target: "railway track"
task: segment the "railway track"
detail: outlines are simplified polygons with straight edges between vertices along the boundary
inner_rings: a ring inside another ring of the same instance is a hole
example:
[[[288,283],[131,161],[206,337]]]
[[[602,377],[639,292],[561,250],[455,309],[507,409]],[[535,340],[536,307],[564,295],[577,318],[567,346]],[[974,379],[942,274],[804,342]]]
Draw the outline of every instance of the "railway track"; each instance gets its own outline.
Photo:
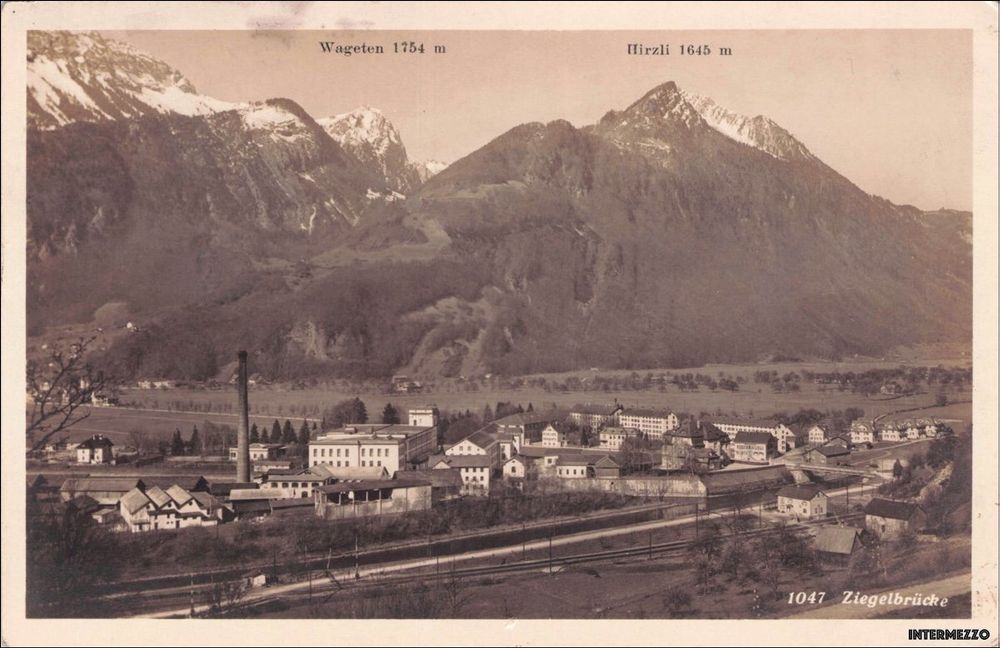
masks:
[[[278,587],[281,591],[272,594],[264,590],[257,596],[244,604],[245,609],[264,606],[279,599],[301,600],[319,595],[327,598],[339,592],[364,590],[368,588],[423,583],[442,580],[480,578],[541,571],[555,573],[576,565],[642,558],[665,557],[678,554],[688,549],[696,540],[687,539],[622,548],[616,548],[564,556],[543,557],[489,565],[458,567],[452,564],[442,569],[421,567],[399,568],[400,573],[393,574],[386,571],[371,571],[363,577],[355,577],[351,570],[323,571],[318,578]],[[802,532],[812,528],[863,518],[862,512],[838,517],[789,525],[787,529],[793,532]],[[775,533],[774,528],[761,528],[737,534],[746,539],[750,539]],[[191,593],[174,587],[166,599],[183,604]],[[205,593],[210,588],[202,586],[191,589],[195,598]],[[162,609],[164,601],[158,597],[156,608]],[[195,606],[196,611],[204,611],[205,605]],[[720,536],[726,539],[735,535],[730,533]],[[144,616],[144,612],[134,610],[133,614]]]

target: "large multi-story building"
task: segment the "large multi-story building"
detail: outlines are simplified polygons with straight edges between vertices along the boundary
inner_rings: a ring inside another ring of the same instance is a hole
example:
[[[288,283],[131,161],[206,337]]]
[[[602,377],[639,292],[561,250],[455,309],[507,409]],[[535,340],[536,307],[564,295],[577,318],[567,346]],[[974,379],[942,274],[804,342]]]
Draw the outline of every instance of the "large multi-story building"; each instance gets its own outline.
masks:
[[[668,410],[641,408],[626,408],[618,413],[618,423],[620,427],[637,429],[651,439],[662,439],[665,434],[679,427],[679,420],[676,414]]]
[[[391,474],[398,470],[415,467],[436,450],[436,426],[425,427],[394,424],[355,424],[328,433],[309,443],[309,466],[324,465],[336,468],[349,467],[383,467]]]
[[[615,425],[617,421],[617,414],[623,409],[621,405],[616,403],[611,405],[578,404],[573,407],[568,416],[568,419],[580,426],[586,426],[596,431],[609,426]]]
[[[733,459],[738,462],[766,464],[775,454],[777,442],[774,436],[766,432],[754,431],[741,431],[736,433],[731,445]]]
[[[771,435],[776,440],[776,450],[781,453],[785,453],[791,447],[795,447],[796,439],[796,432],[788,426],[775,420],[745,419],[713,419],[712,424],[733,439],[739,432],[763,432]]]

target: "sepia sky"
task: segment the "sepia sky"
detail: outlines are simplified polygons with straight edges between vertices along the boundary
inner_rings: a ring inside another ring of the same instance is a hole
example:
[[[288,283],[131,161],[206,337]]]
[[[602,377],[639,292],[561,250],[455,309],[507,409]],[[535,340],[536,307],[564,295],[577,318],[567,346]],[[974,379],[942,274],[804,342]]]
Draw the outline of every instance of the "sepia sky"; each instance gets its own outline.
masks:
[[[101,32],[108,37],[123,40],[179,69],[201,93],[232,102],[284,97],[295,100],[317,119],[367,105],[380,109],[398,127],[411,159],[453,162],[518,124],[562,118],[578,126],[595,122],[610,109],[622,109],[656,85],[671,80],[687,91],[713,98],[719,105],[747,115],[765,114],[790,131],[816,155],[868,192],[926,209],[947,208],[972,209],[972,32],[955,30],[835,31],[556,32],[218,31],[165,31]],[[345,56],[320,52],[319,40],[384,46],[386,54]],[[671,56],[627,56],[626,45],[670,43]],[[428,53],[421,55],[392,54],[393,41],[422,41]],[[680,44],[711,45],[713,56],[680,56]],[[715,55],[719,47],[731,47],[732,56]],[[435,44],[447,47],[446,54],[429,53]]]

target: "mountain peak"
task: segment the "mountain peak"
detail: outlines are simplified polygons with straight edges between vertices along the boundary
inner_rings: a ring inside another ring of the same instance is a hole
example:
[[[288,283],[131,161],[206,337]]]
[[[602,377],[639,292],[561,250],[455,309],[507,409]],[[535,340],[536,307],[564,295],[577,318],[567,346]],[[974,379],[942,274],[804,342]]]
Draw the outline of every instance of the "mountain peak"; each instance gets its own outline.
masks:
[[[696,110],[687,101],[684,94],[674,81],[668,81],[652,89],[625,110],[624,114],[647,119],[654,118],[665,119],[682,123],[689,127],[695,127],[701,124],[703,120]]]
[[[731,139],[760,150],[778,159],[785,160],[811,160],[816,159],[807,148],[786,130],[769,118],[762,115],[748,117],[729,110],[719,105],[712,99],[681,91],[684,98],[698,112],[708,125]]]
[[[429,172],[417,168],[410,162],[399,132],[389,119],[379,109],[364,105],[347,112],[316,120],[330,136],[357,158],[383,176],[390,187],[395,191],[405,194],[418,187]]]
[[[97,33],[31,31],[28,35],[27,75],[28,123],[32,128],[50,129],[76,122],[94,122],[133,118],[149,114],[163,114],[204,115],[240,107],[199,94],[193,86],[178,70],[124,43],[105,38]]]

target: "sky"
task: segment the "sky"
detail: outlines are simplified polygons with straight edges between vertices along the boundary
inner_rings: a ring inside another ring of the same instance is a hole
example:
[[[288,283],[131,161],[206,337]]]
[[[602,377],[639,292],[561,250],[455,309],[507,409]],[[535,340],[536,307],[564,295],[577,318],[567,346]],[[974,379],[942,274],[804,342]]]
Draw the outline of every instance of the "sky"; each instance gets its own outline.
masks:
[[[972,32],[960,30],[804,30],[796,31],[476,31],[154,31],[102,32],[105,36],[125,41],[179,69],[201,93],[235,103],[286,96],[300,104],[316,119],[365,106],[377,107],[397,126],[411,159],[454,162],[520,123],[565,119],[577,126],[593,123],[609,110],[624,108],[656,85],[673,80],[684,90],[709,97],[728,109],[751,116],[762,114],[781,124],[817,156],[869,193],[929,210],[943,207],[972,210]],[[346,56],[321,52],[320,40],[343,44],[382,45],[385,54]],[[628,56],[628,43],[670,44],[670,56]],[[393,54],[393,42],[423,42],[426,54]],[[681,44],[710,45],[711,56],[680,56]],[[434,45],[444,45],[446,53],[430,53]],[[718,55],[719,47],[731,48],[731,56]]]

